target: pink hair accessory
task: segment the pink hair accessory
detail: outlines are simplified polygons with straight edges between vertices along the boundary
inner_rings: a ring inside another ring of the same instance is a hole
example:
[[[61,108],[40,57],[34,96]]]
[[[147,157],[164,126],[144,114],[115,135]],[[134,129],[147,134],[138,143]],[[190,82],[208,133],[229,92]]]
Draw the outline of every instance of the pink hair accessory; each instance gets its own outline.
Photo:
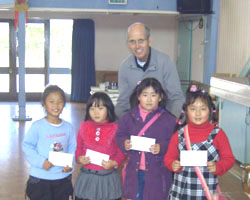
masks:
[[[177,119],[176,121],[180,126],[182,123],[183,122],[179,119]]]
[[[190,88],[190,92],[197,92],[198,90],[198,89],[196,85],[192,85]]]
[[[185,113],[183,109],[181,112],[183,115]]]
[[[214,113],[216,113],[216,110],[211,111]]]
[[[141,81],[139,81],[138,80],[137,85],[140,85]]]

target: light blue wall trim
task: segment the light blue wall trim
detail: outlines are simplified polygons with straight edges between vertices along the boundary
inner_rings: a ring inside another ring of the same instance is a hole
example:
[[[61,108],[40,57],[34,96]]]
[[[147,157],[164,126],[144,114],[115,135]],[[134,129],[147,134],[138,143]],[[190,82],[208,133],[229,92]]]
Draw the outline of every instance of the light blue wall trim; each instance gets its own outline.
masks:
[[[212,3],[212,9],[214,13],[215,14],[207,15],[206,32],[206,37],[205,39],[207,42],[204,49],[204,61],[203,80],[204,84],[209,85],[210,85],[210,79],[213,73],[217,72],[216,71],[216,58],[217,48],[218,28],[219,17],[220,5],[220,1],[218,0],[213,0]]]
[[[110,5],[108,4],[108,0],[87,0],[89,1],[83,0],[29,0],[28,3],[31,8],[61,8],[82,9],[106,9],[137,10],[149,10],[170,11],[177,11],[176,0],[127,0],[127,5]]]
[[[0,5],[14,5],[14,0],[1,0],[0,3]]]
[[[22,118],[26,118],[25,103],[26,103],[25,88],[25,14],[24,12],[20,12],[19,14],[18,27],[18,32],[17,37],[18,35],[18,53],[19,65],[18,69],[19,77],[19,92],[18,96],[19,114],[19,118],[24,119]]]

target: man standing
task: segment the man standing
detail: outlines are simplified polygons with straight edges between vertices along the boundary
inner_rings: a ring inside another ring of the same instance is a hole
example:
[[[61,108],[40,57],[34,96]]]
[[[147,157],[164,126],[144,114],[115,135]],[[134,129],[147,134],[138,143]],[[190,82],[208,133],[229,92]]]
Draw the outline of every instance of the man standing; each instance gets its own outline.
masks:
[[[171,113],[177,117],[179,117],[184,101],[184,97],[181,89],[179,77],[176,70],[174,63],[170,60],[169,56],[151,47],[152,41],[150,34],[150,29],[145,25],[141,23],[135,23],[130,25],[128,29],[128,33],[127,44],[132,54],[127,58],[123,61],[120,67],[118,75],[118,83],[119,95],[116,107],[116,113],[119,118],[125,114],[130,108],[129,102],[129,98],[133,90],[139,82],[148,77],[153,77],[157,79],[161,82],[163,88],[168,98],[167,104],[167,108]]]

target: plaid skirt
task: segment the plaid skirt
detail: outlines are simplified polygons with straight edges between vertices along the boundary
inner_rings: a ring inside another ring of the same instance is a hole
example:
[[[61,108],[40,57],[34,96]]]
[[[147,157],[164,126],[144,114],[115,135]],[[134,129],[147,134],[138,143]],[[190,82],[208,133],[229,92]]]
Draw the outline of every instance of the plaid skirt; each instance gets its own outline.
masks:
[[[74,193],[76,197],[84,199],[95,200],[106,200],[117,199],[121,197],[121,180],[119,175],[118,174],[117,170],[92,170],[84,168],[81,168],[81,170],[78,176],[74,186]]]

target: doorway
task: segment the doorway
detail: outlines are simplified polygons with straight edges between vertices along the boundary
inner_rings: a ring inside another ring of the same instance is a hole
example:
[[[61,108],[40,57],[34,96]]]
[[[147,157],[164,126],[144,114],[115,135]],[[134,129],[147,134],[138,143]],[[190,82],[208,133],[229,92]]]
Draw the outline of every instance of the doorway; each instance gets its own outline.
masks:
[[[192,44],[192,21],[181,21],[180,19],[179,23],[178,32],[178,45],[177,64],[177,69],[181,83],[181,86],[184,93],[184,95],[189,85],[191,76],[191,64]]]

